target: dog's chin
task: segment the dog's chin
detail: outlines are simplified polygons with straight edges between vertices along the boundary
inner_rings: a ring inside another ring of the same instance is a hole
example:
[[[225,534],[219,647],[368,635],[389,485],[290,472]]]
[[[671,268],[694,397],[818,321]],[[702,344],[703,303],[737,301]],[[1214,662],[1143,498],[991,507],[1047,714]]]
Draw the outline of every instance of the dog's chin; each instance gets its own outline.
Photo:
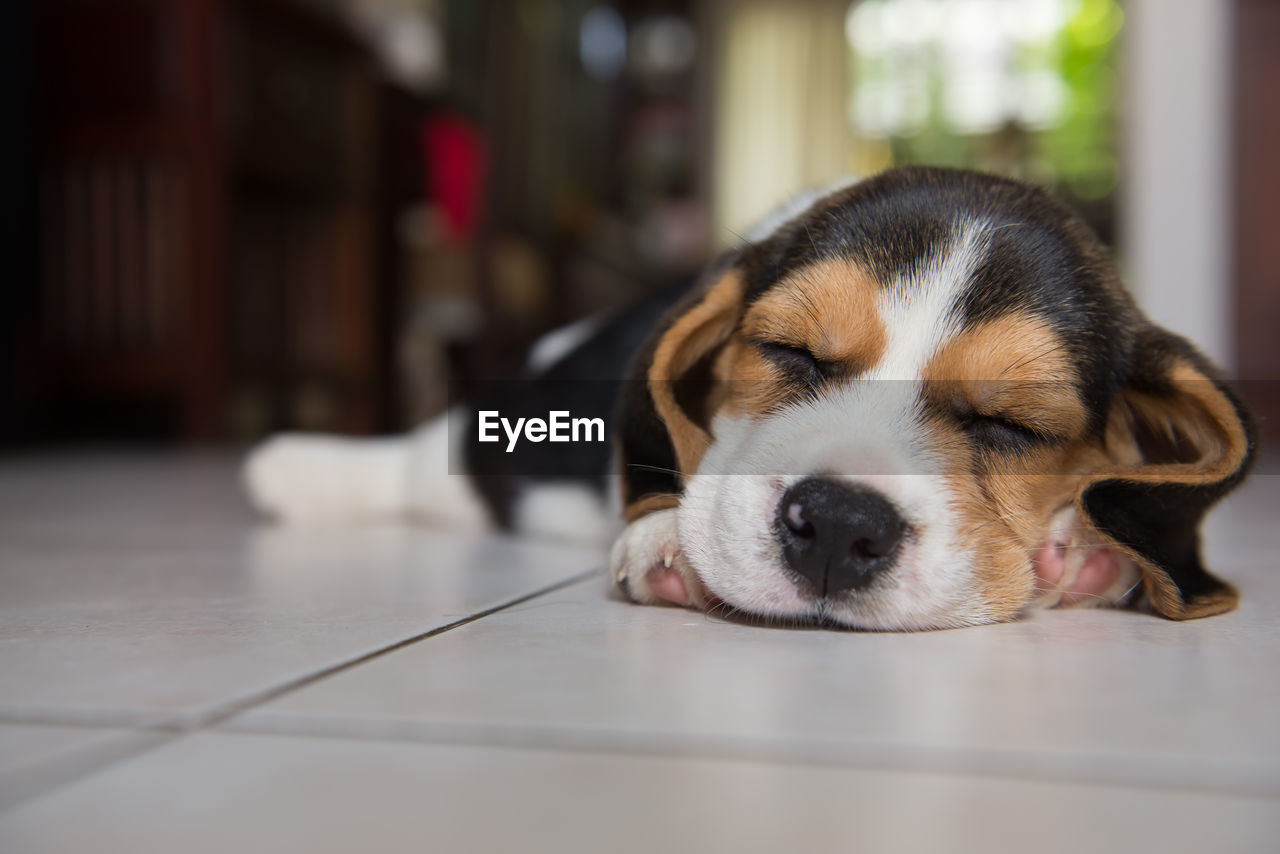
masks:
[[[874,603],[867,601],[870,597],[852,593],[826,597],[801,593],[782,604],[775,599],[758,596],[739,601],[716,594],[713,588],[708,588],[708,601],[714,603],[713,612],[764,624],[860,631],[896,632],[940,630],[1000,622],[1001,618],[986,614],[965,615],[961,613],[924,615],[878,610]]]

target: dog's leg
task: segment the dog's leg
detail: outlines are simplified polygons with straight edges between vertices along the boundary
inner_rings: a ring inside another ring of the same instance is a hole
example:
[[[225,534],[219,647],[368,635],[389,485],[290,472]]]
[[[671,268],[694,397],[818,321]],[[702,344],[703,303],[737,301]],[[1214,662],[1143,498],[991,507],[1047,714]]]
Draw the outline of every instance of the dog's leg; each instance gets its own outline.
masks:
[[[355,439],[319,434],[283,434],[270,439],[250,452],[242,473],[251,500],[260,511],[287,524],[351,524],[410,519],[447,522],[454,527],[478,529],[489,525],[489,514],[478,497],[472,492],[465,476],[449,474],[448,424],[444,416],[405,436],[375,439]]]
[[[686,558],[679,543],[676,508],[669,508],[653,512],[629,524],[615,542],[610,555],[610,576],[617,589],[630,600],[642,604],[670,603],[687,607],[704,608],[708,605],[708,595]]]
[[[398,517],[403,514],[406,502],[406,482],[411,454],[408,437],[365,440],[318,434],[291,433],[274,436],[250,452],[243,469],[243,477],[251,502],[263,513],[289,524],[364,522]]]

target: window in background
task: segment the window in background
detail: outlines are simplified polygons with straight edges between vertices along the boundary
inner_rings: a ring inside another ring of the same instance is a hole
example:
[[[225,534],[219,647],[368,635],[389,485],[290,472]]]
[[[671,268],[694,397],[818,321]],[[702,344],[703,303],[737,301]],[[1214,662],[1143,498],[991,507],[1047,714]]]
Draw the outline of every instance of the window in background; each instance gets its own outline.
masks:
[[[1074,202],[1108,243],[1112,241],[1113,199],[1117,182],[1116,118],[1118,86],[1116,64],[1123,13],[1116,0],[860,0],[849,6],[846,19],[850,79],[848,118],[854,134],[852,170],[863,175],[894,164],[919,163],[974,168],[1033,181]]]
[[[713,189],[714,237],[721,246],[735,246],[762,218],[801,192],[821,188],[850,174],[849,151],[854,137],[844,117],[849,82],[846,75],[847,49],[843,28],[848,0],[809,0],[800,3],[775,0],[707,0],[703,15],[716,44],[711,96],[707,105],[712,117],[712,154],[708,166]]]

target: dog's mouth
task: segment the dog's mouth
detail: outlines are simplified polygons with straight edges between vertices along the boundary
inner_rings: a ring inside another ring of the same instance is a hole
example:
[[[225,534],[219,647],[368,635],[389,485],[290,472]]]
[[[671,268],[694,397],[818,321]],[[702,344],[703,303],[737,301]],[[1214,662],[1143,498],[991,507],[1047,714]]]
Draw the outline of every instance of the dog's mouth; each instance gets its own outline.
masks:
[[[1036,581],[1036,597],[1032,604],[1037,608],[1123,601],[1138,585],[1137,572],[1131,561],[1111,548],[1096,543],[1076,541],[1069,537],[1055,535],[1032,551],[1030,558]],[[710,611],[725,607],[725,603],[711,592],[699,578],[688,579],[674,567],[660,567],[650,571],[647,580],[651,591],[662,600],[683,607],[695,607]],[[830,616],[840,597],[812,595],[812,612],[791,617],[795,622],[810,625],[841,625]]]

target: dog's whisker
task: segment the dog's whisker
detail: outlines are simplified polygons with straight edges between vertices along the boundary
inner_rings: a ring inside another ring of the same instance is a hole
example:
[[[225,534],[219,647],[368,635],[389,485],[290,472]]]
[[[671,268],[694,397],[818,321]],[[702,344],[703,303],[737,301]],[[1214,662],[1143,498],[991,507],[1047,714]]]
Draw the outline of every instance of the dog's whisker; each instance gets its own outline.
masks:
[[[675,475],[679,477],[683,476],[683,473],[675,469],[646,464],[632,463],[628,463],[626,468],[642,470],[646,470]]]

